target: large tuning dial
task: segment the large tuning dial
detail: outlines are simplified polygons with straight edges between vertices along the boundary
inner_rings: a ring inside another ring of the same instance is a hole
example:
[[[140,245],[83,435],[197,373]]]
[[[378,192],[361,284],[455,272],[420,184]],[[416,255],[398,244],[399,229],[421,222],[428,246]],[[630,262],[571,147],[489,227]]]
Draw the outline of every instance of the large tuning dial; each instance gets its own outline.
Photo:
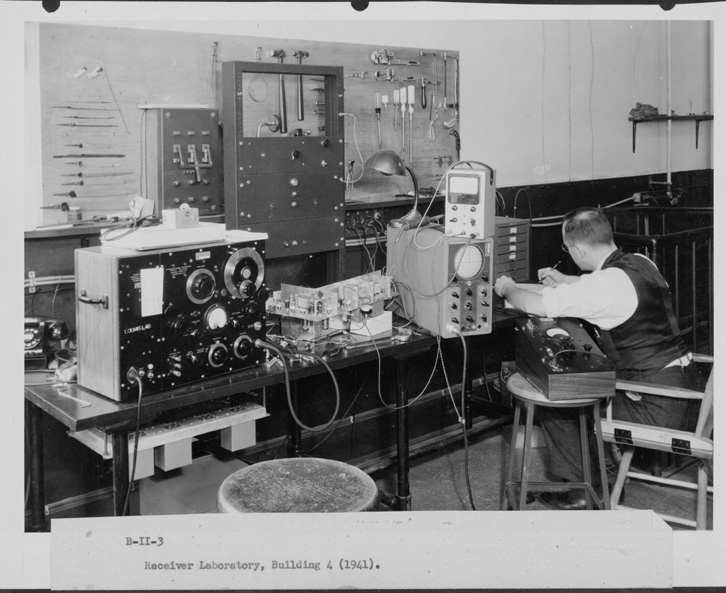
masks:
[[[239,298],[246,299],[252,296],[262,285],[264,278],[264,263],[257,251],[251,248],[243,248],[234,252],[227,261],[224,268],[223,275],[226,288],[232,296]]]

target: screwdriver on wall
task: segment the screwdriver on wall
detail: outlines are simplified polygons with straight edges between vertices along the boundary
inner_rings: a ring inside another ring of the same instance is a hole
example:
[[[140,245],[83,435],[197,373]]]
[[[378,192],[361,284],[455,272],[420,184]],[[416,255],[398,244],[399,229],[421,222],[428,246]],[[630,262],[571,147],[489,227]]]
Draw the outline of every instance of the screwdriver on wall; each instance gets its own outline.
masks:
[[[409,122],[409,161],[412,165],[413,155],[412,157],[413,147],[413,118],[415,99],[415,85],[408,85],[408,100]]]
[[[380,92],[375,92],[375,98],[376,104],[375,111],[377,119],[378,143],[378,149],[380,150],[382,145],[381,128],[380,118],[381,118],[380,96]]]
[[[407,90],[405,86],[400,89],[401,118],[402,128],[402,149],[405,148],[405,117],[407,102]]]

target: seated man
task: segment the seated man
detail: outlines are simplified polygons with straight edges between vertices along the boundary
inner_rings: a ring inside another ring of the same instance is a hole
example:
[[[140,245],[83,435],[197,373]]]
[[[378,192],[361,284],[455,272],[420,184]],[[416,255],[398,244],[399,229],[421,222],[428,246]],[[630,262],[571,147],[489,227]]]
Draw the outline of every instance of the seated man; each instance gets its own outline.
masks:
[[[698,390],[704,389],[705,381],[691,360],[687,349],[679,334],[668,286],[655,265],[643,255],[623,253],[615,244],[610,223],[600,209],[582,208],[565,215],[562,226],[563,248],[583,272],[591,272],[580,276],[567,276],[551,268],[539,269],[538,276],[545,287],[540,294],[519,288],[509,277],[501,276],[496,280],[495,291],[517,308],[533,315],[551,317],[575,317],[590,322],[600,330],[601,338],[599,346],[615,366],[617,378],[656,383]],[[613,406],[613,418],[684,430],[693,430],[697,419],[699,402],[617,391]],[[549,456],[548,470],[552,475],[565,481],[582,481],[580,445],[576,412],[571,409],[545,408],[540,418]],[[585,509],[584,491],[563,493],[543,493],[539,499],[545,504],[556,509]]]

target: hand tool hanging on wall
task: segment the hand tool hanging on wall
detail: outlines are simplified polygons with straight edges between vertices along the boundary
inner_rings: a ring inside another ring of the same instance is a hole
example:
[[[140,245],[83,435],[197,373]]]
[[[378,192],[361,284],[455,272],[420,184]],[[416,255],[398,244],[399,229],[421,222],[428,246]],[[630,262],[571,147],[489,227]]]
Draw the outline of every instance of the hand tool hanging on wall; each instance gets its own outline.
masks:
[[[51,108],[58,109],[78,110],[85,111],[115,111],[117,112],[121,110],[117,108],[99,107],[73,106],[74,105],[55,105]]]
[[[422,109],[425,109],[427,105],[426,91],[426,87],[425,85],[427,84],[424,77],[422,77],[421,80],[421,105]]]
[[[400,91],[397,89],[393,91],[393,102],[394,120],[393,125],[394,129],[397,129],[398,119],[398,111],[400,104]]]
[[[407,103],[407,90],[405,86],[400,89],[401,114],[402,134],[402,149],[405,148],[405,118]]]
[[[347,161],[346,177],[345,181],[346,185],[346,190],[352,190],[354,186],[353,175],[353,168],[355,161]]]
[[[414,66],[419,65],[419,61],[394,59],[394,52],[384,48],[385,49],[376,50],[371,53],[371,59],[374,63],[382,65],[395,65]]]
[[[444,121],[443,127],[446,129],[450,129],[454,127],[458,122],[459,115],[458,112],[458,82],[459,62],[456,58],[455,83],[455,87],[454,91],[455,95],[454,100],[454,116],[445,122]]]
[[[286,99],[284,79],[284,74],[279,74],[279,85],[278,100],[281,124],[280,131],[281,134],[287,134],[287,118]],[[286,54],[284,50],[270,50],[269,55],[278,59],[279,63],[282,64]]]
[[[96,128],[103,127],[101,128],[120,127],[115,124],[88,124],[66,123],[59,123],[58,126],[63,127],[68,127],[91,128]]]
[[[378,148],[380,151],[382,144],[381,128],[380,119],[381,115],[380,98],[380,93],[376,91],[375,96],[376,105],[375,110],[377,120],[378,142]]]
[[[449,132],[450,135],[454,135],[456,140],[455,145],[455,146],[457,153],[457,161],[460,160],[460,150],[461,148],[460,137],[458,133],[455,129],[451,129]]]
[[[389,100],[389,96],[387,95],[382,95],[381,100],[382,103],[385,111],[386,117],[387,115],[387,109]]]
[[[248,95],[254,102],[259,103],[266,101],[269,89],[267,81],[263,73],[257,72],[252,78],[248,86]],[[255,52],[255,61],[261,62],[261,57],[262,47],[256,47]],[[262,91],[256,91],[255,89],[259,79],[261,82],[261,87]]]
[[[103,165],[99,164],[93,164],[92,166],[96,168],[111,168],[120,167],[122,163],[115,163],[111,164],[107,164]],[[82,167],[87,165],[82,161],[73,161],[71,162],[66,162],[63,164],[68,165]]]
[[[61,116],[65,119],[115,119],[115,116],[95,115],[89,116],[85,116],[74,115],[70,116]]]
[[[127,155],[121,154],[69,154],[65,155],[53,155],[53,158],[123,158]]]
[[[298,121],[304,121],[303,93],[303,79],[301,74],[298,74],[296,79],[297,101],[297,117]],[[297,60],[297,64],[302,64],[302,60],[308,57],[310,53],[303,51],[296,51],[292,54]]]
[[[438,118],[438,110],[435,104],[435,95],[436,94],[432,93],[431,98],[429,124],[427,139],[432,142],[435,140],[435,133],[434,126],[435,122]]]
[[[409,125],[409,162],[412,163],[413,157],[413,118],[415,99],[415,85],[409,85],[407,93],[408,97]]]
[[[447,111],[447,55],[445,51],[443,55],[444,59],[444,98],[442,110]]]
[[[42,209],[57,209],[63,211],[69,211],[69,205],[65,202],[60,203],[62,204],[56,205],[49,205],[39,207]]]
[[[118,176],[131,175],[133,172],[126,172],[104,173],[97,173],[77,172],[79,173],[63,174],[60,176],[67,177],[92,178],[103,177],[114,177]]]

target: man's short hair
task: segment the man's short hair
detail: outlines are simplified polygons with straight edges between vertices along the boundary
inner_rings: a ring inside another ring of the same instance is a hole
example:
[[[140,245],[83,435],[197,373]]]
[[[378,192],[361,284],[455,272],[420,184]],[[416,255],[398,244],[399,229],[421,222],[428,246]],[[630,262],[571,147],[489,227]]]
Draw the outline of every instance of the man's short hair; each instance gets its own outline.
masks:
[[[590,245],[602,244],[609,245],[613,243],[613,234],[611,225],[601,209],[589,207],[583,207],[575,210],[569,213],[564,217],[563,222],[564,237],[571,243],[579,242]]]

